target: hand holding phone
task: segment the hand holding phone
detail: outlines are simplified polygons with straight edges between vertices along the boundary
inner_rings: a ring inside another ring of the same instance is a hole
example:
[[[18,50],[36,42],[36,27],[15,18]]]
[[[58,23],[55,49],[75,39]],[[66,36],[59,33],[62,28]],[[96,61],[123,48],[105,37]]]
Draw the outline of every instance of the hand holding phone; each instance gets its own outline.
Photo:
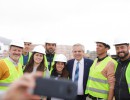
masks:
[[[37,78],[36,81],[36,86],[34,90],[34,94],[40,95],[43,96],[52,97],[61,98],[67,100],[74,100],[76,98],[77,94],[77,84],[69,80],[62,79],[56,80],[52,78]]]

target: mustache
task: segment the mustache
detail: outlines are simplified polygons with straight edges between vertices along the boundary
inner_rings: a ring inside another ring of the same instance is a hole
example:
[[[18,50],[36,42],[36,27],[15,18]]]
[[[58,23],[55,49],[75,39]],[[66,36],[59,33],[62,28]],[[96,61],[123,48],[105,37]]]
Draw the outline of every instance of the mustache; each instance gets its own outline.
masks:
[[[117,54],[119,55],[121,53],[126,53],[124,52],[118,52]]]
[[[20,56],[20,54],[14,54],[12,55]]]

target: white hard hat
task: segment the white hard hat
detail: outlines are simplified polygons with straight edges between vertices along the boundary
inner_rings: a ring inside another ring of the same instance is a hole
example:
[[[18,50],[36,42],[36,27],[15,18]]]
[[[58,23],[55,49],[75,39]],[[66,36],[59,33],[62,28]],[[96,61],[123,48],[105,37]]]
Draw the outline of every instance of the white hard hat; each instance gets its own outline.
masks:
[[[33,50],[32,51],[32,52],[36,52],[40,53],[45,54],[45,50],[43,46],[41,45],[37,45],[39,46],[35,46]]]
[[[102,38],[96,41],[97,44],[99,42],[100,43],[104,43],[109,49],[110,47],[110,42],[106,39]]]
[[[30,39],[31,38],[24,38],[23,41],[28,43],[32,43]]]
[[[54,60],[55,61],[61,62],[65,62],[66,64],[67,60],[67,59],[65,55],[61,54],[57,54]]]
[[[116,38],[114,41],[114,45],[127,44],[129,44],[128,39],[122,38]]]
[[[12,40],[12,43],[11,41],[10,46],[12,45],[24,48],[24,42],[23,41],[19,39],[20,40]]]
[[[55,43],[56,45],[56,41],[55,40],[51,38],[47,38],[45,42],[46,43]]]

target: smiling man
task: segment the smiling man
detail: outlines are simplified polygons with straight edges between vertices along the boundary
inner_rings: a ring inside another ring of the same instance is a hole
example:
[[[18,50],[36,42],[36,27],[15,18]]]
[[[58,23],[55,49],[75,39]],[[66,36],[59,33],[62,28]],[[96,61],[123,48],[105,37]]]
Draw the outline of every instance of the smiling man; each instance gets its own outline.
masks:
[[[0,60],[0,90],[4,91],[5,90],[6,90],[9,84],[10,84],[15,80],[23,75],[22,67],[20,63],[19,64],[19,59],[22,53],[23,47],[24,47],[24,43],[22,41],[18,40],[17,41],[15,40],[11,42],[9,49],[9,57],[8,57],[4,59]]]
[[[115,90],[115,99],[118,100],[130,100],[130,64],[129,49],[129,42],[126,40],[128,39],[118,38],[116,40],[115,38],[115,43],[114,43],[117,56],[118,56],[118,64],[115,76],[116,77]]]
[[[77,96],[76,100],[86,100],[86,96],[88,95],[85,95],[86,84],[88,79],[89,70],[91,65],[92,65],[93,61],[89,59],[84,57],[85,51],[85,49],[83,45],[78,43],[76,44],[74,44],[72,48],[72,51],[74,59],[69,60],[67,63],[67,69],[69,73],[69,77],[72,81],[76,82],[78,87],[77,92]]]
[[[47,74],[44,76],[49,77],[50,77],[51,73],[53,69],[52,65],[53,66],[54,65],[54,61],[56,54],[56,45],[57,45],[55,40],[53,39],[47,39],[45,43],[45,49],[46,53],[45,58],[45,63],[46,69],[47,69],[45,74]]]

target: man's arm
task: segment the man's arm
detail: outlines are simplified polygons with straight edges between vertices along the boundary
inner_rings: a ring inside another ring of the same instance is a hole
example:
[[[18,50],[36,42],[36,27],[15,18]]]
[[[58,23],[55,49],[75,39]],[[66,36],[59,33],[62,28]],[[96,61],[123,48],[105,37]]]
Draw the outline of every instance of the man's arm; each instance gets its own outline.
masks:
[[[3,80],[9,77],[10,73],[9,75],[9,70],[7,66],[4,61],[5,60],[1,60],[0,63],[0,80]]]
[[[109,62],[108,63],[104,69],[103,68],[102,74],[105,75],[103,76],[107,78],[109,86],[108,96],[108,100],[112,100],[113,98],[114,92],[115,78],[115,66],[113,62],[111,61]]]
[[[108,100],[113,100],[114,93],[115,79],[115,66],[113,62],[111,61],[106,65],[108,66],[107,69],[107,76],[109,87]]]

